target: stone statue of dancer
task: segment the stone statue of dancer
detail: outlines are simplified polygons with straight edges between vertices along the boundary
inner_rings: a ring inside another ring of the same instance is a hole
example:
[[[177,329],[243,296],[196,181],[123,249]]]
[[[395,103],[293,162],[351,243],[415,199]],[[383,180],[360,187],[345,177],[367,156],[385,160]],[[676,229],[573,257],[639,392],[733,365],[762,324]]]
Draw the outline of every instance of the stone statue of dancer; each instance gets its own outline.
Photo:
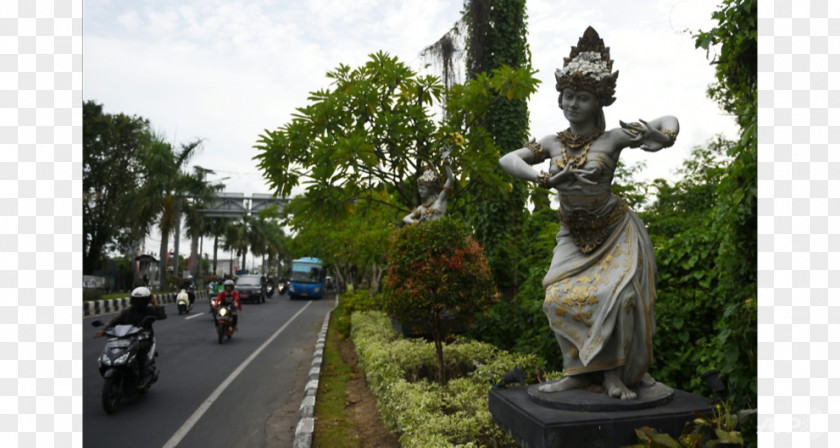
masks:
[[[414,210],[403,218],[403,222],[407,224],[416,224],[428,220],[436,220],[441,218],[445,214],[449,191],[452,187],[454,183],[454,176],[450,166],[450,161],[448,152],[443,156],[443,161],[447,177],[446,182],[441,186],[438,174],[429,166],[417,180],[418,187],[418,191],[422,201]]]
[[[499,163],[506,173],[558,192],[561,225],[549,271],[542,282],[546,292],[543,310],[563,352],[564,374],[562,379],[539,386],[541,392],[559,391],[601,383],[610,396],[626,400],[637,398],[632,388],[640,384],[653,385],[656,381],[647,373],[652,360],[652,339],[655,329],[654,315],[656,267],[653,248],[644,224],[622,199],[611,192],[612,181],[621,151],[627,147],[655,151],[672,146],[680,129],[678,121],[673,115],[629,124],[620,121],[620,127],[606,130],[603,108],[613,103],[618,72],[613,72],[609,51],[595,30],[589,27],[555,74],[560,108],[570,125],[566,130],[535,140],[503,156]],[[530,166],[550,158],[549,172],[538,172]]]

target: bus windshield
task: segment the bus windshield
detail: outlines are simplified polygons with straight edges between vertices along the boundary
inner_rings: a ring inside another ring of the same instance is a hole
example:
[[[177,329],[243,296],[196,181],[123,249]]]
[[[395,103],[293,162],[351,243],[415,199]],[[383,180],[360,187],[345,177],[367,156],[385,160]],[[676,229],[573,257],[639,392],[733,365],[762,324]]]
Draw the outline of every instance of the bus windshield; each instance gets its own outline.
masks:
[[[303,283],[319,283],[321,280],[321,274],[322,266],[310,263],[293,263],[291,271],[291,277],[289,281]]]

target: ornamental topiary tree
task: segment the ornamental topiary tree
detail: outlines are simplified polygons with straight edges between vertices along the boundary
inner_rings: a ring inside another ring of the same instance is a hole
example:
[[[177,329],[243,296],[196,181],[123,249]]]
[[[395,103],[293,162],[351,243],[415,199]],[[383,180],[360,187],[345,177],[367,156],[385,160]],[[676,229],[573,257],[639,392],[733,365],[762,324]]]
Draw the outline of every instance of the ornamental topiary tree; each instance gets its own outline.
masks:
[[[403,321],[413,319],[427,323],[432,329],[438,364],[438,383],[446,385],[443,360],[443,340],[446,335],[442,322],[442,314],[448,313],[459,319],[467,321],[476,313],[485,309],[496,300],[497,294],[487,260],[480,245],[469,234],[465,226],[445,216],[441,219],[403,228],[393,237],[388,257],[389,267],[385,280],[382,297],[382,306],[391,315]]]

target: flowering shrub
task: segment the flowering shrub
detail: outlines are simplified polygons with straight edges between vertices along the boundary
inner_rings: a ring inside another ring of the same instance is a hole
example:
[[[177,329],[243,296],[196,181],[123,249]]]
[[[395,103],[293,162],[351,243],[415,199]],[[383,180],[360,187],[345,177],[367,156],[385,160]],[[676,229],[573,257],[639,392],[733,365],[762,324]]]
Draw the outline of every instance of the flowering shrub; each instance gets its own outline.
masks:
[[[390,431],[400,436],[400,442],[403,447],[512,447],[517,445],[492,420],[488,406],[488,395],[491,382],[497,382],[504,374],[518,364],[527,373],[529,382],[536,382],[536,370],[540,360],[534,355],[508,353],[489,344],[465,339],[458,339],[447,347],[447,369],[458,370],[447,375],[460,374],[444,386],[428,380],[417,373],[435,367],[433,344],[420,339],[404,339],[391,328],[388,316],[380,312],[354,312],[351,316],[351,336],[369,387],[376,397],[383,420]]]
[[[442,219],[425,222],[420,225],[406,226],[395,235],[388,256],[389,266],[382,293],[382,307],[391,315],[403,321],[413,319],[427,322],[432,328],[438,360],[438,380],[441,385],[445,383],[442,341],[445,336],[441,322],[442,314],[447,313],[466,321],[476,313],[491,305],[497,296],[487,260],[480,245],[471,238],[463,225],[444,216]]]

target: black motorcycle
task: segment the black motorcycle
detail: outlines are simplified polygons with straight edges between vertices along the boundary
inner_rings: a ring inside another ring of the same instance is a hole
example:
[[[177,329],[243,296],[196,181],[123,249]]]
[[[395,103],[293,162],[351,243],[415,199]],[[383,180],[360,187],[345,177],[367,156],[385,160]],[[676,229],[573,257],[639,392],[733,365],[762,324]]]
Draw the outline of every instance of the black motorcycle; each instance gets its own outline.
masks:
[[[233,334],[232,317],[232,313],[234,305],[229,303],[218,308],[215,318],[219,344],[223,343],[224,338],[230,339]]]
[[[289,282],[285,280],[281,280],[283,281],[280,281],[278,286],[277,289],[279,294],[285,294],[288,290]]]
[[[100,373],[105,380],[102,392],[102,404],[106,414],[112,414],[117,411],[122,400],[137,394],[144,394],[158,378],[158,371],[155,364],[156,350],[156,343],[151,331],[151,324],[157,319],[153,316],[146,316],[137,326],[129,325],[117,325],[105,331],[104,335],[110,338],[107,342],[98,360]],[[151,338],[151,347],[147,355],[145,365],[149,378],[144,384],[140,385],[141,374],[138,361],[140,343]],[[101,321],[97,320],[91,323],[95,328],[104,325]]]

